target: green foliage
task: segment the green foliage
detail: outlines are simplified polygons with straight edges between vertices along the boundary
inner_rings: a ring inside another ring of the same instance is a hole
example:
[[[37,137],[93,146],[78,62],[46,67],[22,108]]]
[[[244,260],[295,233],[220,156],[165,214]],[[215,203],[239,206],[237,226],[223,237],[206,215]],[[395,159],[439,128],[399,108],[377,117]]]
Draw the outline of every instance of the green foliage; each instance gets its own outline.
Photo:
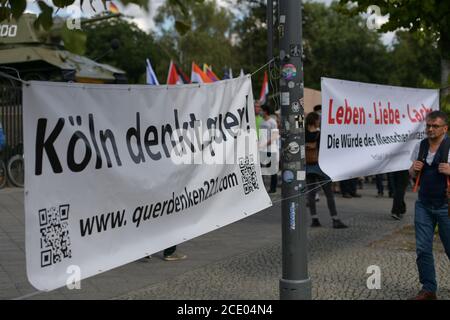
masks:
[[[61,31],[61,37],[64,43],[65,48],[69,51],[77,54],[82,55],[85,53],[86,49],[87,36],[86,33],[85,33],[80,30],[69,30],[65,24],[64,24]]]
[[[185,71],[190,71],[192,62],[213,64],[214,70],[220,78],[222,74],[222,68],[231,66],[236,59],[230,38],[233,24],[233,16],[230,11],[224,8],[219,8],[215,1],[208,0],[206,1],[188,1],[189,5],[186,4],[184,8],[178,6],[174,6],[174,1],[168,0],[164,5],[160,7],[154,23],[163,30],[158,38],[158,42],[166,51],[171,59],[175,59]],[[180,33],[180,21],[184,22],[184,30]],[[167,73],[168,64],[164,66]]]
[[[370,5],[375,5],[379,6],[383,15],[389,14],[389,21],[381,27],[380,31],[383,32],[396,30],[399,28],[405,28],[413,32],[417,32],[431,36],[438,42],[441,52],[446,54],[446,58],[450,58],[450,1],[446,0],[391,0],[387,1],[383,0],[358,0],[353,10],[345,10],[346,6],[347,0],[340,0],[341,9],[351,14],[355,14],[361,12],[365,12]]]
[[[450,62],[450,1],[446,0],[361,0],[354,2],[353,9],[348,10],[347,4],[348,0],[340,0],[340,9],[351,15],[366,11],[369,5],[376,5],[380,7],[382,15],[389,14],[389,21],[381,27],[380,31],[392,31],[400,28],[404,28],[415,34],[415,36],[424,39],[431,40],[436,43],[442,60]],[[441,86],[444,87],[450,85],[450,83],[446,77],[450,74],[450,70],[441,63],[441,75],[442,73]]]
[[[397,39],[393,46],[393,50],[389,54],[390,62],[392,66],[389,78],[389,83],[393,85],[430,88],[439,88],[440,74],[440,61],[439,52],[433,39],[429,37],[428,38],[420,37],[415,33],[411,33],[404,31],[398,31],[396,35]]]
[[[304,63],[305,77],[305,86],[320,89],[320,77],[325,76],[356,81],[388,84],[389,61],[386,49],[380,40],[379,35],[365,28],[365,24],[359,16],[349,17],[337,12],[335,5],[328,9],[324,4],[308,2],[304,6],[304,23],[303,30],[305,59]]]
[[[35,26],[38,28],[40,26],[47,30],[51,28],[53,24],[53,18],[52,16],[54,9],[53,7],[60,8],[64,8],[69,6],[73,4],[76,0],[52,0],[51,3],[53,6],[49,5],[41,0],[37,0],[40,11],[37,21]],[[26,8],[26,0],[2,0],[0,3],[0,22],[1,22],[7,19],[12,15],[17,20],[24,12]],[[121,0],[122,3],[126,5],[127,4],[134,3],[138,5],[148,11],[148,0]],[[89,0],[91,7],[95,10],[93,6],[93,0]],[[106,0],[102,0],[103,4],[106,10]],[[84,0],[80,0],[81,7],[83,6]]]
[[[258,69],[268,61],[267,52],[267,34],[266,11],[266,0],[256,0],[250,1],[240,0],[238,3],[239,12],[245,13],[243,19],[237,21],[234,28],[234,32],[238,35],[238,40],[236,44],[238,54],[235,58],[238,69],[242,68],[247,73],[252,73]],[[259,94],[263,80],[264,74],[264,69],[253,76],[253,89],[255,93],[255,97],[259,99]],[[272,87],[268,90],[273,93]],[[276,41],[273,47],[277,47]]]
[[[120,19],[115,19],[98,22],[90,25],[85,28],[85,32],[87,36],[86,51],[86,55],[92,59],[102,58],[97,62],[110,64],[126,71],[130,83],[145,83],[145,59],[150,57],[154,67],[164,65],[164,77],[166,75],[169,58],[155,43],[153,36],[146,33],[137,27],[136,25]],[[118,39],[120,43],[118,50],[111,50],[111,40]],[[163,79],[162,69],[156,68],[158,79]]]
[[[35,22],[35,27],[38,28],[41,26],[46,30],[50,29],[53,24],[53,20],[52,16],[53,12],[53,8],[47,5],[44,1],[40,0],[39,2],[38,0],[38,5],[41,11],[41,12]]]

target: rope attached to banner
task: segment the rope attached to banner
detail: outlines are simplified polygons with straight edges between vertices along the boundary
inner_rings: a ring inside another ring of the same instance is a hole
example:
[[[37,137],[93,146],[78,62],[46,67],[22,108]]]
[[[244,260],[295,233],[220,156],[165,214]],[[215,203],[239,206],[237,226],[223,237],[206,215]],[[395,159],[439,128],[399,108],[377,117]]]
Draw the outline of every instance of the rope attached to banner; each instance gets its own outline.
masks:
[[[19,76],[18,74],[18,77],[15,77],[7,73],[0,71],[0,77],[2,77],[17,81],[18,81],[26,85],[29,85],[29,82],[22,80]],[[3,68],[7,68],[5,67],[0,67]]]

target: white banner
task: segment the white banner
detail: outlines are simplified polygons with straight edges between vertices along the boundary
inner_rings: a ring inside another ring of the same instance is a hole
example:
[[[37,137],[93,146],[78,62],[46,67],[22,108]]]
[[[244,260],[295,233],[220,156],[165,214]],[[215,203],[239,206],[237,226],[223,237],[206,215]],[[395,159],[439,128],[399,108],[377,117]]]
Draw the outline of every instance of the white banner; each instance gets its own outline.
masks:
[[[408,169],[411,164],[410,157],[415,144],[425,137],[425,117],[431,110],[439,110],[439,90],[396,87],[322,78],[322,110],[319,164],[322,170],[334,181]]]
[[[251,84],[249,76],[236,79],[202,85],[164,86],[92,85],[42,82],[31,82],[31,86],[24,86],[23,106],[24,112],[26,250],[28,279],[39,290],[51,290],[125,264],[219,228],[267,208],[272,203],[264,188],[259,165]]]

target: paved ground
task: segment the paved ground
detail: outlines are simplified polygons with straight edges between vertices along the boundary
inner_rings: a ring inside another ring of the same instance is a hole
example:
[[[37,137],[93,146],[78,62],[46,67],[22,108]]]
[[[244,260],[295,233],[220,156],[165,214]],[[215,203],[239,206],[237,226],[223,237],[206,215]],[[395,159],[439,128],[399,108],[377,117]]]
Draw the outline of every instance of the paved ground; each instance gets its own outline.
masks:
[[[23,194],[21,189],[2,189],[0,193],[0,299],[225,299],[278,299],[278,289],[281,272],[281,238],[279,194],[273,196],[274,206],[255,215],[180,245],[179,250],[189,255],[187,260],[172,262],[162,261],[160,253],[145,262],[138,261],[82,281],[80,290],[61,289],[50,292],[37,292],[27,281],[25,267]],[[338,212],[350,228],[343,230],[332,229],[324,197],[317,203],[323,228],[309,229],[309,267],[314,299],[404,299],[417,292],[418,280],[416,271],[411,209],[416,195],[408,192],[406,197],[408,212],[403,221],[394,221],[389,215],[391,199],[387,198],[378,199],[373,185],[366,184],[360,199],[345,199],[337,197]],[[437,243],[435,255],[441,299],[450,299],[450,274],[449,261]],[[368,290],[366,283],[369,276],[366,272],[370,265],[379,265],[381,272],[381,290]]]

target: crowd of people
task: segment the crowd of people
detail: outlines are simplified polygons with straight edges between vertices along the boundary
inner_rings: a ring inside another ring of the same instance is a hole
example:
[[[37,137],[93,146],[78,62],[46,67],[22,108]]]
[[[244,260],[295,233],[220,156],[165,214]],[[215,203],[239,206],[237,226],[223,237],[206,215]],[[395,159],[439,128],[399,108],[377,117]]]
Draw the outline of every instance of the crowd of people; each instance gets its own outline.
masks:
[[[305,118],[305,136],[306,188],[306,198],[312,220],[311,227],[321,227],[316,207],[318,186],[321,186],[326,198],[329,212],[333,222],[333,228],[344,229],[349,227],[339,219],[335,201],[335,194],[340,194],[346,199],[362,197],[357,191],[362,186],[363,182],[373,180],[376,185],[377,192],[376,197],[381,198],[385,196],[385,185],[383,181],[387,180],[388,197],[392,199],[391,217],[396,220],[401,220],[407,211],[405,200],[405,194],[408,187],[414,187],[413,192],[420,186],[414,209],[414,217],[417,263],[419,278],[422,287],[418,294],[410,299],[417,300],[432,300],[437,299],[437,285],[433,254],[433,242],[435,231],[437,230],[447,256],[450,260],[450,210],[448,205],[450,197],[450,140],[447,135],[448,129],[448,119],[446,113],[439,111],[430,112],[426,118],[426,130],[427,138],[417,143],[410,159],[412,164],[409,170],[404,170],[377,175],[372,177],[356,178],[334,183],[320,168],[318,162],[320,143],[320,118],[321,106],[317,105]],[[279,129],[279,114],[272,112],[269,107],[256,104],[255,109],[257,120],[257,130],[264,129]],[[272,174],[269,193],[276,192],[278,177]]]

